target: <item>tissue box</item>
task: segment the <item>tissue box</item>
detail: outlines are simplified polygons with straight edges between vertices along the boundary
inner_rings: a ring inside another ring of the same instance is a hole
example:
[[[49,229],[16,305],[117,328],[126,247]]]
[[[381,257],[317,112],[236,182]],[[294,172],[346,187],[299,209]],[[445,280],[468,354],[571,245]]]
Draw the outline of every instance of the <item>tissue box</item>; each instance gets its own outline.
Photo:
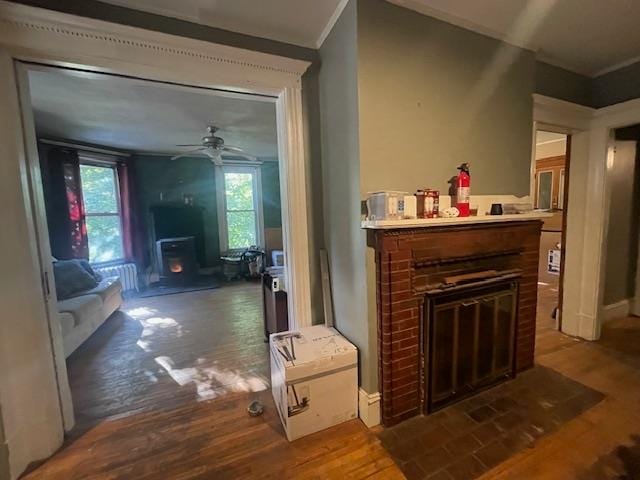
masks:
[[[289,331],[272,334],[270,340],[271,374],[272,393],[287,437],[290,441],[357,417],[357,349],[336,330],[325,326],[315,326],[293,331]]]

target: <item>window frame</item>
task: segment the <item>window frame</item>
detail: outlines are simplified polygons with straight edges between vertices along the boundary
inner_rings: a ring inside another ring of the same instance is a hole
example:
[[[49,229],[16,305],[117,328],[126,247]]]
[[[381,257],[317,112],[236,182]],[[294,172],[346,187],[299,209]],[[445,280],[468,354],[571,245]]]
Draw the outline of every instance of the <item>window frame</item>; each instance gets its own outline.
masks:
[[[85,218],[92,217],[97,217],[118,216],[120,227],[120,238],[122,257],[100,262],[94,262],[89,258],[90,264],[99,266],[120,264],[125,262],[124,237],[124,228],[122,214],[122,203],[118,172],[117,171],[117,160],[92,154],[79,153],[79,163],[80,167],[84,165],[88,166],[111,169],[113,175],[117,213],[104,212],[98,213],[89,213],[86,207],[81,169],[80,170],[80,179],[82,191],[82,201]],[[87,231],[87,241],[89,245],[89,253],[90,251],[90,237]]]
[[[227,204],[226,200],[225,179],[225,173],[250,173],[253,177],[253,199],[255,215],[256,242],[259,247],[264,248],[264,230],[263,207],[263,197],[260,165],[223,165],[215,165],[215,174],[219,237],[220,247],[220,254],[223,255],[244,251],[246,247],[240,248],[230,249],[228,242]]]

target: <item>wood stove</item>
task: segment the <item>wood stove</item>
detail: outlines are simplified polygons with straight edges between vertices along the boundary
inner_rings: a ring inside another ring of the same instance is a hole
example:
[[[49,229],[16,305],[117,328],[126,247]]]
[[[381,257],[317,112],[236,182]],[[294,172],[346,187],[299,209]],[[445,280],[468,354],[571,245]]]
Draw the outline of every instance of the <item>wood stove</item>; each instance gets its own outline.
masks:
[[[156,242],[156,250],[161,283],[165,285],[183,285],[191,283],[195,278],[197,274],[197,269],[195,243],[194,237],[178,237],[161,239]]]

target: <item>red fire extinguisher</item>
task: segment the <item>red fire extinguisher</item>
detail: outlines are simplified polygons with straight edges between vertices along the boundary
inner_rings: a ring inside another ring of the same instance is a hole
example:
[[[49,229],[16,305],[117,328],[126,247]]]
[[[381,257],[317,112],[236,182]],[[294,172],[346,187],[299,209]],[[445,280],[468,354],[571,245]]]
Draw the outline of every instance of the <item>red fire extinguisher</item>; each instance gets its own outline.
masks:
[[[470,214],[470,175],[468,163],[463,163],[457,168],[460,171],[457,177],[457,202],[456,206],[459,211],[459,217],[468,217]]]

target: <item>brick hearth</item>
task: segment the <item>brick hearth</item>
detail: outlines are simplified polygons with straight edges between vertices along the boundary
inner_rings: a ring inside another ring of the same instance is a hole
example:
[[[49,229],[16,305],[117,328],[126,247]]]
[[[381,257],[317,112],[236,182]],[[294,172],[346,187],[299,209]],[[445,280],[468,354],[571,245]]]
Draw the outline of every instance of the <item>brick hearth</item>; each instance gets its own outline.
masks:
[[[368,245],[376,250],[378,341],[378,363],[382,402],[382,422],[387,427],[424,411],[426,391],[424,379],[425,359],[421,357],[422,328],[421,323],[425,294],[429,278],[436,277],[442,268],[439,264],[467,258],[496,258],[521,271],[516,324],[515,371],[520,372],[533,366],[534,352],[539,246],[541,222],[537,220],[500,223],[402,229],[377,229],[368,231]]]

